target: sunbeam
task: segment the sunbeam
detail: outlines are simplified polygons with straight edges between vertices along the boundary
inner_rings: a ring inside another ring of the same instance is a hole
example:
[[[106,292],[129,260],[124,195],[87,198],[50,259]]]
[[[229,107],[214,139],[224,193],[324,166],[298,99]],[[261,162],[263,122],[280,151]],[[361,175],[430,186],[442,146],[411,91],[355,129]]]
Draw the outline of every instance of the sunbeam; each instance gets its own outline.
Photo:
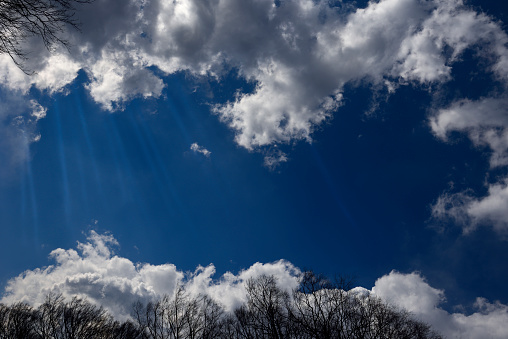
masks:
[[[38,245],[39,235],[39,220],[37,203],[36,194],[33,175],[32,170],[32,166],[31,162],[30,157],[26,157],[28,158],[24,161],[24,172],[22,176],[22,194],[23,200],[29,199],[30,206],[30,210],[26,210],[27,204],[24,200],[22,206],[21,212],[23,216],[27,214],[31,216],[31,223],[33,228],[31,233],[33,238],[34,245]],[[28,137],[23,131],[23,146],[25,149],[26,154],[30,154],[30,150]],[[27,190],[28,192],[28,196],[25,195]]]
[[[116,116],[113,114],[108,114],[105,120],[108,125],[108,129],[109,133],[107,134],[108,140],[108,144],[116,169],[116,179],[120,190],[121,196],[124,201],[130,201],[135,200],[136,194],[134,194],[135,186],[128,184],[133,178],[132,170],[122,136],[120,134],[116,121]]]
[[[146,128],[143,121],[143,117],[136,120],[134,112],[130,111],[125,113],[129,115],[129,117],[134,133],[141,148],[144,157],[147,162],[152,173],[152,177],[155,181],[157,185],[157,190],[162,197],[167,208],[171,209],[171,213],[175,213],[176,210],[183,210],[179,204],[179,199],[175,191],[174,186],[169,176],[166,166],[162,161],[158,150],[154,144],[151,135],[151,131]],[[141,124],[143,130],[139,129]],[[175,209],[175,205],[177,205],[178,209]],[[168,195],[168,190],[171,198]],[[162,175],[163,180],[160,179]]]
[[[63,197],[63,205],[66,221],[68,225],[71,223],[71,198],[69,186],[69,181],[67,165],[65,150],[65,146],[63,136],[62,124],[62,120],[59,103],[58,101],[55,101],[53,110],[54,114],[54,120],[56,125],[57,141],[58,154],[61,173],[61,181]]]
[[[99,192],[101,197],[103,196],[102,185],[97,164],[96,156],[94,148],[91,141],[90,135],[86,121],[85,116],[83,109],[83,104],[82,99],[76,91],[73,96],[76,110],[79,118],[80,123],[88,152],[90,162],[92,166],[95,182],[95,184]]]
[[[169,105],[168,110],[171,115],[174,119],[186,143],[190,145],[193,141],[191,140],[190,135],[180,115],[186,109],[183,109],[179,106],[174,98],[170,95],[167,99],[168,105]]]

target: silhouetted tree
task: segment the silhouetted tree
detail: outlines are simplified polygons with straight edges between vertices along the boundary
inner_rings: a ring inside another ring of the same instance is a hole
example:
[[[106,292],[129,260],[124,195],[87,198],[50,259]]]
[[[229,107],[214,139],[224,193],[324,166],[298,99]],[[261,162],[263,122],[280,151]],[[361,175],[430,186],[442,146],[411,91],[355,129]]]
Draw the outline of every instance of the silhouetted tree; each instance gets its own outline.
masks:
[[[306,333],[309,337],[318,338],[332,338],[347,337],[348,327],[345,325],[347,318],[351,317],[348,302],[347,290],[349,290],[349,284],[343,280],[338,284],[332,284],[325,276],[316,275],[312,272],[304,272],[301,277],[300,287],[293,292],[293,304],[290,310],[293,320],[302,332]]]
[[[0,338],[18,338],[57,339],[100,338],[107,339],[120,338],[131,339],[140,338],[140,330],[131,322],[121,323],[117,321],[101,307],[95,306],[83,299],[74,298],[67,303],[61,295],[51,293],[46,298],[45,302],[36,309],[22,303],[17,303],[10,306],[0,305]]]
[[[137,303],[134,308],[134,314],[139,328],[145,338],[186,338],[281,339],[285,338],[296,339],[438,339],[442,337],[432,331],[429,325],[416,320],[407,312],[385,303],[377,297],[365,291],[351,288],[351,280],[340,278],[332,281],[323,276],[307,271],[300,276],[300,286],[290,294],[280,288],[274,276],[263,275],[246,281],[246,302],[231,313],[227,313],[209,297],[190,297],[180,286],[172,298],[166,296],[155,302],[144,305]]]
[[[273,276],[262,275],[257,278],[248,280],[246,285],[247,297],[247,304],[236,310],[235,314],[240,323],[241,334],[246,338],[262,338],[279,339],[288,337],[290,328],[288,318],[287,306],[289,301],[289,294],[278,287],[276,278]]]
[[[114,322],[111,331],[111,338],[118,339],[139,339],[143,338],[142,333],[138,326],[134,322],[130,321],[126,321],[122,323]]]
[[[232,312],[228,312],[207,295],[192,296],[180,285],[173,294],[145,304],[138,302],[133,305],[132,321],[118,322],[103,308],[76,297],[67,301],[59,294],[49,294],[43,304],[35,308],[23,303],[17,303],[10,306],[0,304],[0,339],[14,338],[35,339],[86,339],[90,338],[113,339],[208,339],[215,338],[250,339],[438,339],[442,337],[432,331],[429,325],[417,320],[408,312],[387,304],[367,291],[359,289],[351,289],[351,280],[337,279],[332,281],[321,275],[306,271],[300,277],[300,286],[290,294],[280,287],[275,276],[264,275],[248,280],[246,284],[246,302]]]
[[[37,335],[34,329],[34,318],[33,309],[27,304],[19,302],[14,304],[9,307],[4,305],[0,305],[0,338],[19,339],[28,339],[37,338]]]
[[[172,338],[176,339],[185,338],[191,339],[202,338],[220,338],[225,325],[224,320],[224,309],[207,296],[192,297],[187,294],[182,287],[178,287],[173,297],[166,295],[159,300],[154,302],[150,302],[145,306],[139,302],[134,305],[133,315],[141,332],[143,333],[144,338]]]
[[[22,70],[26,71],[23,67],[23,62],[27,57],[27,53],[22,48],[21,43],[30,37],[34,36],[39,37],[47,48],[50,49],[56,44],[60,44],[68,47],[68,42],[61,36],[67,26],[77,29],[79,24],[75,19],[76,4],[89,3],[94,0],[2,0],[0,3],[0,54],[5,53],[9,55],[12,59]]]
[[[217,304],[214,300],[207,296],[202,296],[200,301],[201,309],[200,317],[202,325],[202,330],[201,334],[199,338],[207,339],[218,338],[225,333],[226,321],[224,308]]]
[[[416,320],[407,312],[385,303],[379,298],[368,293],[350,289],[352,281],[344,279],[337,279],[333,282],[322,276],[316,275],[312,272],[306,272],[302,274],[300,287],[294,291],[292,304],[289,310],[294,326],[300,329],[309,338],[322,338],[327,339],[338,338],[411,338],[418,339],[423,338],[436,339],[441,337],[431,330],[430,326]]]

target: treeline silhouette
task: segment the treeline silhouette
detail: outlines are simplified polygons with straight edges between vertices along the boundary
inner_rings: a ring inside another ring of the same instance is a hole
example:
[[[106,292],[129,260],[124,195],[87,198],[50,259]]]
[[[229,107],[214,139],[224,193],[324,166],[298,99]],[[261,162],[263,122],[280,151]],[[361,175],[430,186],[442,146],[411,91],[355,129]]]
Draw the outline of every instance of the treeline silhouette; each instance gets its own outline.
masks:
[[[165,296],[158,300],[146,303],[138,302],[133,305],[131,321],[119,322],[103,308],[94,305],[87,300],[76,298],[65,300],[61,295],[49,294],[43,304],[36,308],[23,303],[16,303],[9,306],[0,304],[0,338],[30,338],[72,339],[109,338],[192,339],[225,338],[252,339],[259,338],[278,339],[287,338],[296,339],[327,338],[368,339],[372,338],[395,339],[436,339],[441,337],[426,324],[413,318],[410,313],[385,303],[373,295],[351,290],[351,283],[345,279],[330,280],[310,272],[302,273],[300,287],[289,293],[279,287],[275,277],[264,275],[248,280],[246,285],[247,299],[241,306],[230,312],[206,295],[190,296],[182,286],[178,288],[173,296]]]

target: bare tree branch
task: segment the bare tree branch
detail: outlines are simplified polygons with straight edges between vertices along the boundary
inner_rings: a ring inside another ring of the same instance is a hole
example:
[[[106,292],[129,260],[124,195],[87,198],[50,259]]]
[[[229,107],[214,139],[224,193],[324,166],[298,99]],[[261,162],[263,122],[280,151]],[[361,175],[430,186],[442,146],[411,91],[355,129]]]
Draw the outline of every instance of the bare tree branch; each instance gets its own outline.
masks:
[[[74,29],[79,29],[78,21],[75,18],[77,4],[91,3],[94,0],[0,0],[0,54],[8,54],[17,66],[27,74],[33,74],[24,67],[24,63],[28,58],[28,52],[23,49],[22,42],[31,37],[39,37],[42,41],[48,50],[52,50],[55,45],[61,45],[69,49],[69,43],[62,36],[66,28],[70,27]]]

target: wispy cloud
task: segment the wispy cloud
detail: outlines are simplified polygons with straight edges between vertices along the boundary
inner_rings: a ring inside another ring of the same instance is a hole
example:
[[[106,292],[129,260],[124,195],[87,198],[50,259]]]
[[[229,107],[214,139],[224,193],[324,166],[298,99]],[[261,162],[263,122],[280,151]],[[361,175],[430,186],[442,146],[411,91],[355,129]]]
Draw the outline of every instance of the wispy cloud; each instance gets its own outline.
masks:
[[[197,143],[192,143],[194,144],[191,144],[190,148],[193,152],[197,153],[201,153],[202,154],[206,157],[210,157],[211,152],[205,148],[203,147],[198,145]]]
[[[449,107],[438,110],[430,120],[431,127],[436,136],[445,141],[451,132],[456,131],[465,133],[478,148],[490,147],[490,166],[492,170],[508,166],[508,96],[502,96],[497,98],[484,98],[477,101],[473,101],[466,99],[452,103]],[[464,233],[469,234],[481,225],[491,225],[493,229],[505,238],[508,234],[508,177],[500,177],[497,182],[487,183],[487,195],[479,196],[471,190],[459,192],[444,192],[432,206],[432,217],[434,221],[453,221],[464,228]],[[502,71],[508,72],[504,67]]]
[[[114,254],[114,248],[119,244],[112,235],[98,233],[91,231],[85,243],[78,243],[77,249],[57,249],[51,252],[50,256],[56,264],[46,267],[26,271],[8,282],[1,303],[12,303],[21,301],[36,305],[42,303],[48,292],[60,292],[66,297],[78,296],[87,298],[93,302],[104,306],[120,319],[125,319],[129,317],[133,302],[138,300],[147,301],[173,292],[177,286],[183,286],[192,296],[204,292],[225,306],[227,310],[232,310],[246,300],[245,283],[248,279],[264,274],[276,276],[280,286],[289,291],[298,286],[298,275],[301,271],[289,262],[282,260],[266,264],[256,263],[250,267],[235,274],[228,272],[218,279],[214,278],[215,268],[212,264],[206,267],[199,266],[194,272],[184,273],[171,264],[153,265],[146,263],[134,263],[128,259]],[[439,306],[445,299],[444,291],[431,287],[419,273],[404,274],[393,271],[377,280],[372,290],[356,287],[357,292],[373,293],[390,303],[406,309],[411,312],[418,318],[430,324],[436,329],[449,338],[507,338],[508,330],[505,325],[508,320],[508,306],[497,302],[491,303],[482,298],[477,298],[474,305],[476,312],[469,314],[447,312]]]
[[[287,162],[288,160],[287,154],[279,150],[274,150],[276,151],[270,151],[265,155],[264,160],[264,165],[270,169],[272,170],[276,168],[282,163]]]
[[[479,225],[490,225],[501,235],[506,239],[508,236],[508,179],[504,179],[506,181],[488,185],[488,192],[486,196],[480,197],[476,197],[471,190],[454,193],[443,193],[432,206],[432,217],[439,221],[451,220],[463,227],[465,233],[470,233],[476,229]]]
[[[2,103],[0,109],[0,164],[0,178],[4,179],[14,173],[17,168],[29,160],[29,148],[30,144],[39,141],[41,137],[37,130],[37,123],[46,116],[46,109],[33,100],[29,100],[22,92],[15,90],[4,90],[0,95],[0,99]]]

